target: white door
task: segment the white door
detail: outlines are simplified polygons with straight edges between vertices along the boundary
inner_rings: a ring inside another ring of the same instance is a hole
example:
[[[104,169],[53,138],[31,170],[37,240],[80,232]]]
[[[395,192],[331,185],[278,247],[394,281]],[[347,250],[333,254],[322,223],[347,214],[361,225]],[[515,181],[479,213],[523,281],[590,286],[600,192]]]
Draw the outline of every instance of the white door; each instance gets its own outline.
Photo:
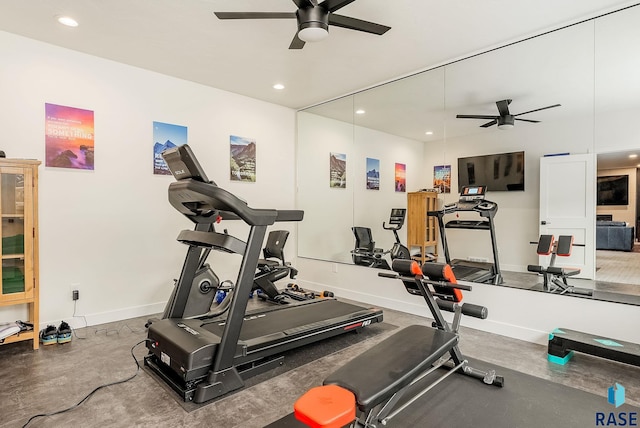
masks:
[[[596,181],[595,160],[595,154],[572,155],[544,157],[540,159],[540,211],[539,216],[540,222],[539,229],[540,235],[554,235],[557,240],[560,235],[574,235],[574,244],[580,244],[585,246],[574,246],[570,257],[556,257],[555,266],[569,266],[581,269],[580,278],[595,279],[595,224],[596,196],[595,185]],[[549,256],[540,256],[539,260],[540,266],[549,266]]]

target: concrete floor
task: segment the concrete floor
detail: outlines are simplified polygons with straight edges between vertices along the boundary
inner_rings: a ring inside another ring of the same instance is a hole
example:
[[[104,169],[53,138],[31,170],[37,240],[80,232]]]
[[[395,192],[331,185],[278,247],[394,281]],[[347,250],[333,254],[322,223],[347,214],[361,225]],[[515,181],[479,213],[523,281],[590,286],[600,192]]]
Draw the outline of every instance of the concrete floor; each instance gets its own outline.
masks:
[[[295,400],[310,387],[320,385],[326,376],[351,358],[391,334],[394,330],[384,329],[380,333],[354,345],[322,357],[212,403],[188,412],[176,399],[177,395],[160,384],[142,369],[132,381],[101,389],[80,406],[66,413],[33,420],[28,427],[188,427],[199,426],[233,428],[262,427],[290,413]],[[130,349],[146,337],[144,326],[147,317],[81,329],[69,344],[45,346],[34,352],[29,341],[0,347],[0,427],[21,427],[35,414],[52,412],[72,406],[100,385],[129,377],[136,373],[136,366]],[[461,333],[461,349],[467,356],[593,393],[604,398],[608,387],[617,381],[626,388],[627,403],[636,406],[640,405],[640,368],[577,353],[567,366],[556,366],[546,361],[546,347],[463,327]],[[431,320],[385,309],[385,323],[400,327],[412,324],[429,324]],[[146,350],[141,343],[133,352],[140,365]],[[477,427],[483,427],[482,421],[477,421]]]

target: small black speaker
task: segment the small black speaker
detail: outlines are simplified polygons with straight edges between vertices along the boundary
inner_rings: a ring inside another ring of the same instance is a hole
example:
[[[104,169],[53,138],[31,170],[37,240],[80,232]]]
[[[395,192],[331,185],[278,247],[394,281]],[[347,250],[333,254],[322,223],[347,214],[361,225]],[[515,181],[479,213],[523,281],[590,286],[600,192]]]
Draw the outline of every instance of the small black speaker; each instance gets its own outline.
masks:
[[[6,157],[5,152],[0,150],[0,158],[4,158]]]

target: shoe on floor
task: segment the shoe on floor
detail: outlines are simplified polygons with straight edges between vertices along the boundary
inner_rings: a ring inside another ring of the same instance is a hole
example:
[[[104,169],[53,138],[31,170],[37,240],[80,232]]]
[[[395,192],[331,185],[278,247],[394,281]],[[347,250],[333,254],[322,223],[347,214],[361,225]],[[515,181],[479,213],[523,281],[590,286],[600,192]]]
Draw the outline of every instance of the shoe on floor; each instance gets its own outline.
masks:
[[[67,343],[71,341],[72,337],[72,331],[69,325],[69,324],[64,321],[63,320],[57,330],[57,342],[58,344]]]
[[[55,326],[51,325],[47,325],[46,328],[41,330],[39,335],[40,337],[40,342],[44,345],[49,345],[57,343],[57,330]]]

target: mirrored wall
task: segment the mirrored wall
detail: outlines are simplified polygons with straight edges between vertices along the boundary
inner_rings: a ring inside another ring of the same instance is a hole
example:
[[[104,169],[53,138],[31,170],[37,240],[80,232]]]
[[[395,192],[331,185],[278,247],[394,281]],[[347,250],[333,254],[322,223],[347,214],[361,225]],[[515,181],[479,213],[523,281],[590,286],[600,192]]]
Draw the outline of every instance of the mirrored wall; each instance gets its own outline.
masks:
[[[394,241],[393,232],[383,229],[392,208],[407,208],[407,193],[434,187],[434,167],[451,166],[451,192],[439,194],[438,201],[440,205],[458,201],[458,158],[524,151],[525,182],[523,191],[489,191],[486,197],[500,206],[495,221],[500,262],[503,271],[526,272],[527,265],[539,263],[534,244],[539,234],[540,158],[546,155],[614,152],[640,149],[637,111],[640,106],[640,26],[640,6],[627,9],[430,70],[298,112],[298,207],[305,210],[305,220],[299,227],[298,256],[335,262],[351,263],[355,240],[351,228],[355,226],[370,227],[377,248],[390,249]],[[447,234],[450,252],[454,258],[492,259],[490,238],[474,231]],[[455,118],[459,115],[498,115],[497,101],[510,99],[509,110],[516,119],[513,127],[505,130],[485,125],[491,120]],[[638,218],[633,194],[628,207],[612,207],[613,214],[634,209],[631,218]],[[406,243],[406,227],[398,234]],[[403,176],[405,185],[398,187],[398,177]]]

